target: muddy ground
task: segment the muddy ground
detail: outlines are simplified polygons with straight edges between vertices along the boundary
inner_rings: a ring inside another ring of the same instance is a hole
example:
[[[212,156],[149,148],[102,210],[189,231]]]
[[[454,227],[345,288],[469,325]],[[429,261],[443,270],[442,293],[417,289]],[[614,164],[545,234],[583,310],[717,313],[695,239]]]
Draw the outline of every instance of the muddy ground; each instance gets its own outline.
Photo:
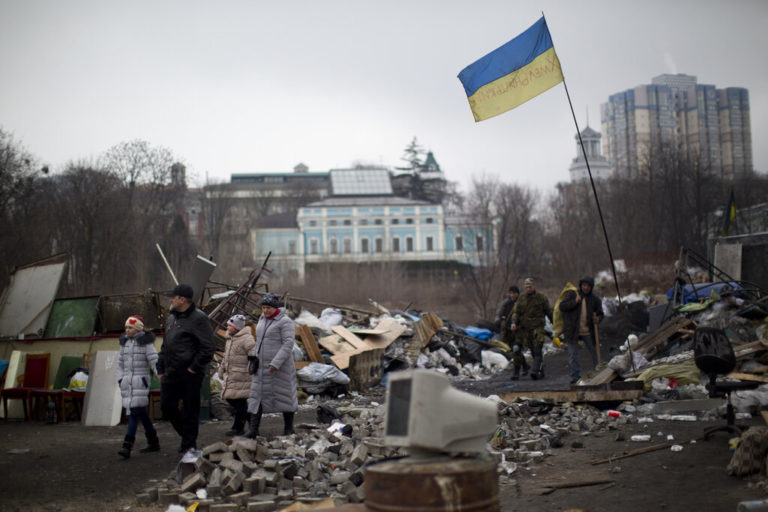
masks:
[[[625,440],[617,440],[619,431],[564,437],[564,445],[541,463],[527,468],[520,466],[511,477],[501,479],[499,490],[502,511],[552,512],[570,510],[645,512],[649,510],[678,511],[734,511],[740,501],[765,497],[758,478],[742,479],[727,475],[725,469],[731,456],[726,433],[717,434],[710,440],[685,445],[680,453],[666,449],[598,465],[589,462],[623,454],[641,447],[664,442],[670,433],[678,442],[697,437],[713,422],[657,422],[627,425],[622,432]],[[52,425],[40,422],[11,421],[0,425],[0,512],[47,511],[51,512],[114,511],[162,511],[168,508],[159,506],[141,507],[136,504],[135,493],[149,486],[151,480],[165,479],[174,470],[178,459],[179,439],[166,421],[156,422],[163,449],[158,453],[142,454],[135,452],[131,459],[123,460],[117,455],[125,430],[125,424],[114,427],[84,427],[75,421]],[[537,383],[524,379],[515,384],[518,388],[568,385],[563,354],[547,358],[548,379]],[[229,422],[207,422],[201,425],[199,447],[224,439]],[[580,482],[586,480],[610,480],[600,485],[559,489],[546,495],[541,493],[548,484]],[[509,385],[509,372],[505,371],[476,389],[480,394]],[[265,416],[263,433],[276,436],[281,428],[281,416]],[[296,423],[316,423],[314,406],[301,408]],[[653,437],[650,443],[638,443],[628,440],[633,433],[649,433]],[[756,417],[749,423],[761,424],[763,419]],[[137,449],[145,444],[139,436]]]

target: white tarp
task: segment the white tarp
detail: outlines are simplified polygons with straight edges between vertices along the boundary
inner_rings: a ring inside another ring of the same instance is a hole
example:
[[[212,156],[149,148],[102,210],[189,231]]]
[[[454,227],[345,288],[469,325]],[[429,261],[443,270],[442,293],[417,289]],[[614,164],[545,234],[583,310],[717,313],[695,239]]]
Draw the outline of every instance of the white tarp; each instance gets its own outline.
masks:
[[[57,256],[19,268],[11,275],[10,282],[0,298],[0,337],[22,338],[26,335],[34,335],[41,336],[44,331],[65,269],[67,256]]]

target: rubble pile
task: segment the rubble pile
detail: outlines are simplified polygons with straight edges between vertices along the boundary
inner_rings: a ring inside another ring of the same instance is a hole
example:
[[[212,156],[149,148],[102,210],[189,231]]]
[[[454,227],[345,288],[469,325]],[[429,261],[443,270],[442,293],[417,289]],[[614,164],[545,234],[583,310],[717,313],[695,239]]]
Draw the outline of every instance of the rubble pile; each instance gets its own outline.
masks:
[[[164,482],[154,482],[136,495],[138,504],[154,503],[190,505],[197,502],[197,511],[215,511],[231,510],[266,511],[277,510],[296,501],[315,502],[330,498],[337,504],[358,503],[364,501],[363,470],[365,465],[408,454],[406,449],[385,446],[383,439],[384,406],[375,402],[359,405],[344,401],[337,407],[330,406],[328,401],[318,408],[318,417],[327,420],[336,415],[330,426],[310,424],[297,425],[297,434],[270,439],[260,437],[255,440],[237,437],[206,446],[193,461],[180,464]],[[500,422],[488,445],[488,452],[497,462],[500,475],[510,475],[520,466],[529,466],[541,462],[557,448],[565,446],[567,436],[582,436],[618,429],[626,423],[636,421],[632,415],[625,414],[614,418],[592,406],[560,405],[525,399],[508,404],[497,399]],[[571,445],[579,445],[576,439]]]

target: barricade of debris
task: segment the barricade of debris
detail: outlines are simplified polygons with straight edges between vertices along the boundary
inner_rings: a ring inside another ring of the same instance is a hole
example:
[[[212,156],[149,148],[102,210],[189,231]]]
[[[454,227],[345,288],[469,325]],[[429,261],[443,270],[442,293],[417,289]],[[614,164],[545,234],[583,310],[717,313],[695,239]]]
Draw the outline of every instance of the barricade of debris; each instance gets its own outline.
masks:
[[[364,466],[407,454],[407,449],[386,446],[383,439],[384,405],[358,394],[354,400],[328,400],[317,406],[317,424],[298,424],[296,434],[269,439],[260,437],[255,440],[237,437],[215,443],[184,459],[166,480],[152,482],[136,496],[139,504],[161,503],[188,506],[197,503],[197,511],[224,510],[274,511],[296,502],[321,503],[327,500],[330,506],[364,502]],[[637,421],[629,414],[613,417],[594,407],[569,404],[560,405],[525,399],[506,404],[497,397],[488,397],[498,403],[500,424],[487,445],[488,454],[496,459],[502,480],[508,482],[517,469],[539,463],[563,446],[578,447],[581,436],[618,429],[628,422]]]

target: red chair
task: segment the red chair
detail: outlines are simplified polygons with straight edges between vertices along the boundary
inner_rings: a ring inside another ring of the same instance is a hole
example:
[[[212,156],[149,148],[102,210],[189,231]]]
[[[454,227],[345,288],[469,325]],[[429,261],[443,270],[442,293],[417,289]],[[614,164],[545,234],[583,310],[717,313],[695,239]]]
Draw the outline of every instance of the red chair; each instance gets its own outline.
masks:
[[[21,399],[24,410],[24,419],[27,420],[32,409],[32,392],[41,389],[47,389],[50,360],[50,353],[43,354],[26,354],[25,370],[22,379],[21,386],[3,389],[0,393],[2,397],[4,410],[4,419],[7,423],[8,417],[8,410],[7,403],[8,399]]]

